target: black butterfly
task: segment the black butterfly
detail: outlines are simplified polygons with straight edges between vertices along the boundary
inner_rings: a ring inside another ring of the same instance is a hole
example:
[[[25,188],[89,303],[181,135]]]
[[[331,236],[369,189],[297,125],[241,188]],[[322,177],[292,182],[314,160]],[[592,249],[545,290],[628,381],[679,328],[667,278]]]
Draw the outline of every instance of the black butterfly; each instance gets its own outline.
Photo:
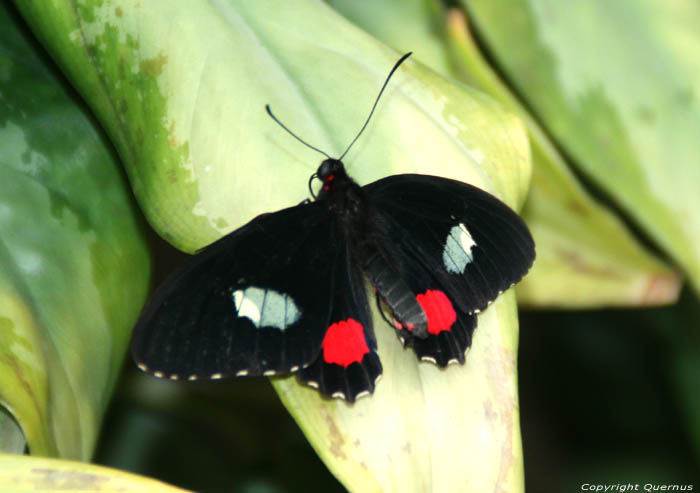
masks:
[[[367,125],[392,74],[411,53],[407,53],[395,65],[386,80],[362,129],[338,160],[299,139],[266,108],[271,117],[300,142],[327,156],[310,180],[320,179],[322,186],[315,200],[254,218],[251,222],[201,250],[189,263],[161,286],[143,311],[133,334],[132,351],[139,368],[161,378],[196,380],[248,375],[274,375],[296,373],[300,380],[331,397],[353,400],[372,392],[382,372],[364,282],[365,276],[375,289],[386,320],[394,326],[404,345],[412,347],[419,358],[443,367],[452,362],[463,363],[477,323],[477,313],[524,276],[534,260],[534,241],[521,218],[495,197],[471,185],[441,177],[411,174],[390,176],[361,187],[347,175],[341,160]]]

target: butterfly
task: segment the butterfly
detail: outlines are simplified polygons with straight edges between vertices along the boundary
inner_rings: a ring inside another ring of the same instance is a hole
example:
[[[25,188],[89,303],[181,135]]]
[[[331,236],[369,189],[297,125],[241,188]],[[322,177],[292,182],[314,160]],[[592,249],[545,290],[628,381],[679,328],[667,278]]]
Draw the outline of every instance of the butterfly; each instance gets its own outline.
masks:
[[[342,159],[364,131],[392,75],[411,53],[398,60],[386,79],[362,129],[338,160],[300,139],[274,116],[268,105],[267,112],[290,135],[326,157],[308,182],[313,199],[276,212],[263,214],[199,251],[194,257],[159,288],[143,310],[132,336],[132,354],[139,368],[161,378],[194,380],[241,376],[296,374],[301,382],[317,389],[322,395],[352,401],[373,392],[382,371],[364,279],[372,285],[383,317],[406,347],[413,348],[418,358],[444,367],[451,363],[463,363],[477,324],[477,314],[527,273],[535,258],[534,242],[523,220],[499,199],[474,186],[447,178],[415,174],[392,175],[361,187],[346,172]],[[315,195],[312,184],[317,178],[322,185]]]

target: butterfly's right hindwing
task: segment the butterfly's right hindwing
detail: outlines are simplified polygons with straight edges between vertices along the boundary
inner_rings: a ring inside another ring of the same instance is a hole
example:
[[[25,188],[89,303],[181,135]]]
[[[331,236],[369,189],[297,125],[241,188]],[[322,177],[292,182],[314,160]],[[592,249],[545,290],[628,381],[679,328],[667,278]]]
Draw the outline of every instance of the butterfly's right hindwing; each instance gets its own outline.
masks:
[[[337,252],[336,233],[331,216],[321,203],[305,204],[257,217],[243,227],[203,249],[181,270],[176,273],[158,290],[144,310],[136,326],[132,342],[132,353],[139,367],[158,376],[182,379],[213,378],[241,375],[268,375],[294,372],[312,363],[318,356],[332,306],[332,290]]]

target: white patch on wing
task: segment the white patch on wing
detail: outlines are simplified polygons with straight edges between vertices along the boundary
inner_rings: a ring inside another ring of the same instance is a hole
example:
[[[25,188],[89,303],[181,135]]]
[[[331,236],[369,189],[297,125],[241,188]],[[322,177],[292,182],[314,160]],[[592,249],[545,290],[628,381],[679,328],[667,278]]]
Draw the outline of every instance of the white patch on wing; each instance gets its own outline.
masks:
[[[471,235],[464,224],[461,223],[457,226],[452,227],[447,237],[443,253],[443,262],[445,267],[448,272],[456,274],[462,274],[467,266],[473,259],[471,251],[476,244]]]
[[[257,328],[266,327],[272,327],[283,331],[298,320],[300,316],[300,310],[290,296],[271,290],[252,286],[234,291],[232,295],[238,316],[248,318]]]

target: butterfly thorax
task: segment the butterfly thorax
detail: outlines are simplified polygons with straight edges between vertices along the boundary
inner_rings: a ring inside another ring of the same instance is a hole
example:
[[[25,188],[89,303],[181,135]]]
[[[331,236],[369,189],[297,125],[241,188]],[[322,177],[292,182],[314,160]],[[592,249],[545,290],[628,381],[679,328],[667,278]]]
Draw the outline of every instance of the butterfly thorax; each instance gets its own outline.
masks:
[[[320,164],[316,175],[323,183],[316,200],[327,202],[330,211],[335,214],[338,220],[338,224],[345,234],[352,238],[358,235],[363,236],[366,232],[371,215],[366,193],[346,172],[342,161],[335,159],[326,159]]]

